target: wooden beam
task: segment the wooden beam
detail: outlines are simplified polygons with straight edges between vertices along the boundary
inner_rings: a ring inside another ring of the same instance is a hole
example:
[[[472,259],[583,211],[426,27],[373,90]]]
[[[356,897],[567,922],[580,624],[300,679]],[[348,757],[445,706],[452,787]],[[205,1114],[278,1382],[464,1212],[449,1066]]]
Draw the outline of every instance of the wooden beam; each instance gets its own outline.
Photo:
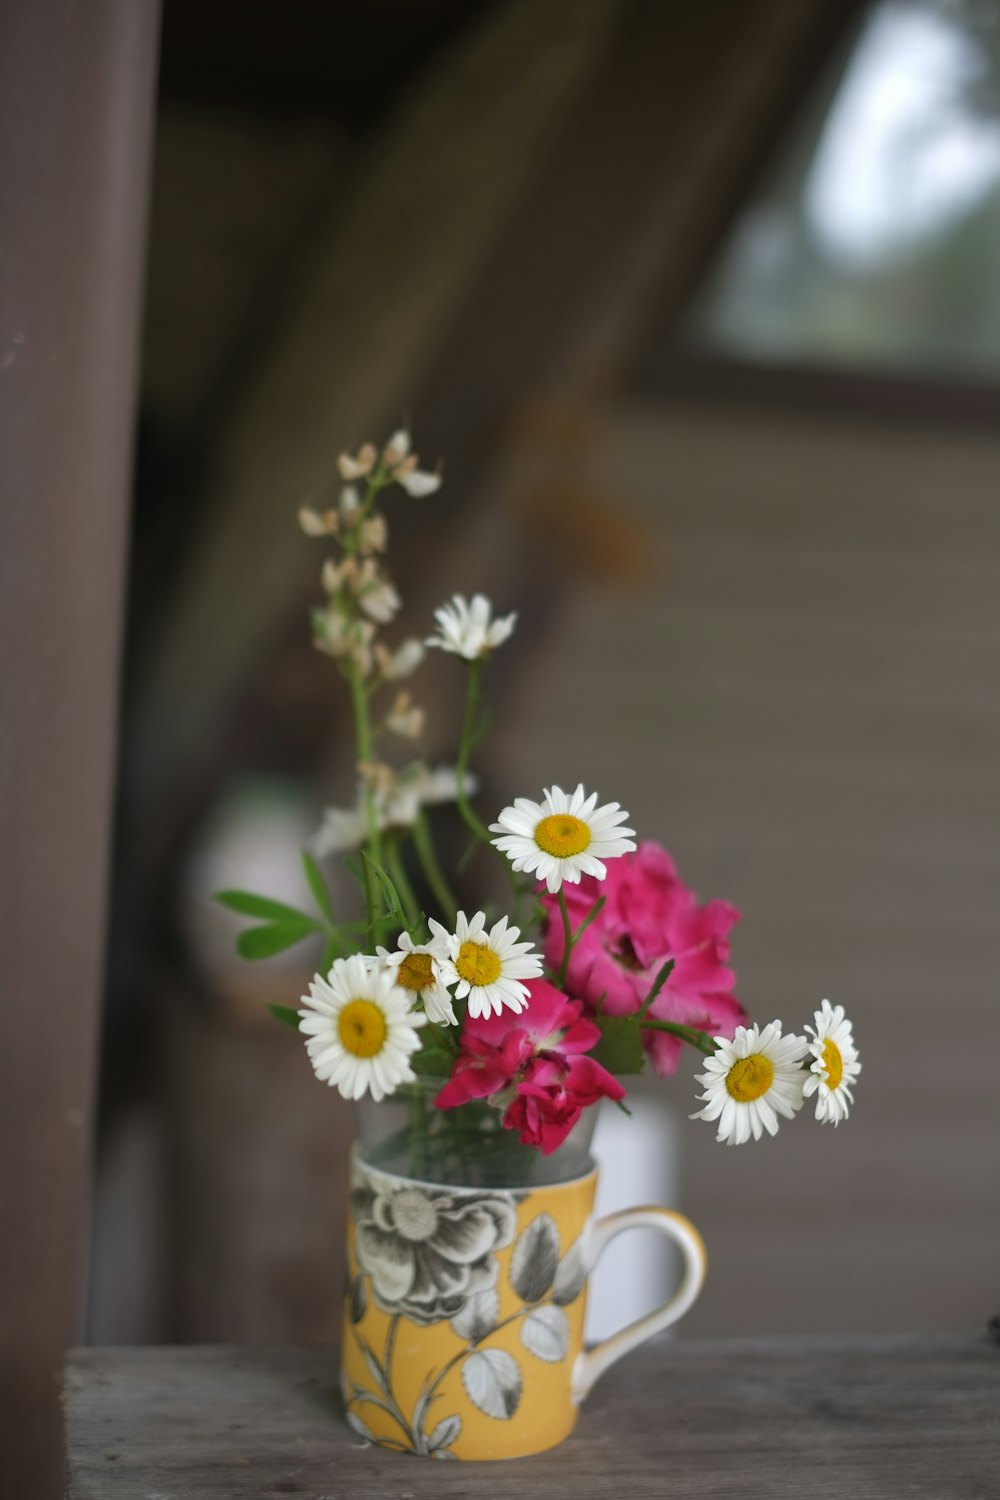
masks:
[[[326,229],[317,239],[314,273],[276,347],[268,349],[218,442],[215,483],[205,498],[205,522],[193,542],[172,619],[137,709],[134,758],[145,800],[155,801],[205,742],[207,727],[226,715],[233,682],[251,671],[296,587],[305,556],[292,521],[296,506],[329,482],[338,447],[397,419],[448,332],[501,229],[538,175],[567,107],[597,64],[624,0],[509,0],[460,41],[398,113],[365,166],[356,193],[331,204]]]
[[[4,956],[0,1022],[0,1288],[0,1394],[4,1436],[0,1448],[0,1493],[47,1500],[63,1492],[58,1396],[63,1347],[79,1338],[114,766],[119,648],[148,165],[154,99],[158,6],[155,0],[36,0],[0,10],[0,211],[4,229],[0,353],[0,446],[6,467],[0,537],[0,950]]]
[[[689,274],[694,246],[704,248],[706,225],[715,226],[758,154],[800,70],[829,39],[834,0],[749,0],[737,7],[728,0],[677,0],[640,6],[605,54],[554,153],[493,249],[450,337],[441,343],[418,391],[427,438],[448,451],[450,476],[464,475],[527,397],[554,390],[599,398],[624,377],[633,348],[647,330],[654,302]]]

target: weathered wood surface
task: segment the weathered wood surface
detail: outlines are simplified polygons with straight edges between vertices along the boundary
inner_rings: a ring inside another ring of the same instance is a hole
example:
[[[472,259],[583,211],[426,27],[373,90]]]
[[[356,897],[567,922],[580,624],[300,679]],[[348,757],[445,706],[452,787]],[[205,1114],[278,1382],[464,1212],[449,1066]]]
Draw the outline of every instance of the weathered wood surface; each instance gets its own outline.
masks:
[[[316,1500],[488,1496],[565,1495],[577,1500],[676,1496],[699,1500],[745,1495],[757,1500],[825,1500],[994,1500],[1000,1490],[1000,1350],[983,1335],[829,1340],[791,1339],[657,1342],[608,1375],[584,1409],[577,1431],[560,1449],[538,1457],[505,1464],[450,1464],[385,1453],[359,1442],[340,1416],[336,1391],[337,1358],[332,1350],[199,1347],[76,1351],[69,1360],[65,1392],[69,1500],[209,1500],[296,1495]]]

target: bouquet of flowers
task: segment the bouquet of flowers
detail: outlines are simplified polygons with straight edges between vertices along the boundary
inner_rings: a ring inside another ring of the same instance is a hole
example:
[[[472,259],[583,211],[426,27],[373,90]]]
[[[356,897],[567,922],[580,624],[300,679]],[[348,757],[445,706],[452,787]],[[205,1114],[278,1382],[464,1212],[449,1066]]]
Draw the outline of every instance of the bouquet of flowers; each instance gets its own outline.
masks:
[[[407,1109],[391,1150],[405,1151],[412,1173],[446,1180],[456,1169],[498,1182],[527,1157],[552,1154],[603,1098],[627,1110],[624,1080],[649,1066],[663,1078],[674,1074],[685,1046],[702,1055],[698,1118],[717,1123],[719,1141],[735,1145],[770,1134],[813,1098],[817,1120],[836,1125],[848,1115],[861,1065],[844,1009],[824,1000],[802,1035],[784,1032],[781,1020],[752,1025],[734,991],[728,937],[740,913],[725,901],[698,902],[663,847],[637,838],[624,809],[584,789],[545,788],[538,799],[518,796],[486,823],[472,804],[477,785],[471,762],[486,726],[481,677],[492,655],[515,633],[516,614],[497,616],[486,596],[455,597],[435,612],[436,628],[427,638],[388,645],[379,637],[402,603],[383,563],[389,533],[380,502],[393,487],[418,498],[438,490],[441,474],[421,469],[407,432],[399,431],[381,451],[370,444],[337,460],[342,486],[332,509],[299,511],[301,529],[330,547],[321,574],[324,603],[312,613],[313,641],[345,677],[353,709],[359,783],[353,806],[328,809],[303,864],[317,910],[311,914],[248,892],[224,891],[218,899],[259,924],[241,932],[236,946],[245,957],[265,957],[321,932],[326,951],[299,1009],[273,1005],[276,1016],[300,1030],[317,1077],[353,1100],[394,1098]],[[455,765],[394,764],[384,745],[420,738],[425,714],[401,684],[420,666],[427,648],[451,654],[466,674],[465,710]],[[434,844],[428,806],[455,801],[471,840],[503,864],[511,891],[505,910],[461,911]],[[364,918],[338,922],[318,859],[343,855],[363,894]]]

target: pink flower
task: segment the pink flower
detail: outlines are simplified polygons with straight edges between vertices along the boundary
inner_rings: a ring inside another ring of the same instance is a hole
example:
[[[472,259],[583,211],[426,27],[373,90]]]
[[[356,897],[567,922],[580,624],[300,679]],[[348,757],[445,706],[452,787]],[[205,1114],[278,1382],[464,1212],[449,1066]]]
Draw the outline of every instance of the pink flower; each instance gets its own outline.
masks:
[[[729,965],[728,933],[741,915],[735,907],[718,900],[699,906],[693,892],[679,879],[672,859],[659,845],[644,841],[636,852],[607,861],[607,878],[601,883],[589,876],[564,891],[574,930],[602,895],[607,903],[572,950],[565,988],[592,1009],[615,1015],[634,1013],[647,996],[662,965],[672,957],[676,965],[650,1009],[650,1017],[681,1022],[729,1038],[748,1017],[733,991],[735,976]],[[657,1072],[667,1077],[676,1070],[682,1042],[665,1033],[648,1030],[643,1033],[644,1046]],[[544,955],[549,966],[558,971],[565,947],[562,921],[556,898],[542,894],[548,917]]]
[[[531,996],[525,1009],[517,1016],[506,1011],[484,1017],[465,1016],[462,1033],[462,1049],[454,1065],[451,1077],[434,1101],[442,1110],[458,1107],[473,1099],[508,1095],[503,1125],[519,1131],[521,1141],[549,1154],[561,1144],[584,1110],[604,1097],[620,1099],[626,1095],[622,1085],[595,1060],[584,1055],[601,1039],[598,1026],[582,1015],[582,1003],[571,1000],[543,979],[535,979],[526,984]]]

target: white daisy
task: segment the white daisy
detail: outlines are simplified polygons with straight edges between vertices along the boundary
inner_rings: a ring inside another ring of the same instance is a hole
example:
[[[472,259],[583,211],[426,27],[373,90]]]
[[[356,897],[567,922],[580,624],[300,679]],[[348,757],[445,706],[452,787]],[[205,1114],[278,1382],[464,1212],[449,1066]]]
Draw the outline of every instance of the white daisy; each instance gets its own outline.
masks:
[[[451,997],[442,979],[440,959],[431,944],[415,945],[408,933],[404,932],[399,937],[397,951],[391,952],[381,947],[376,948],[378,957],[393,973],[395,983],[406,991],[412,999],[420,999],[429,1020],[438,1024],[451,1025],[457,1024]]]
[[[499,814],[497,822],[490,825],[490,831],[502,835],[491,842],[509,858],[515,871],[535,872],[553,894],[559,891],[563,882],[578,883],[584,873],[603,880],[608,872],[603,861],[636,849],[632,828],[618,826],[629,816],[616,802],[597,807],[597,793],[587,796],[581,783],[570,797],[558,785],[546,790],[540,804],[521,797]]]
[[[814,1038],[807,1048],[814,1060],[805,1081],[804,1092],[806,1097],[816,1094],[816,1119],[822,1122],[832,1122],[835,1126],[848,1117],[853,1100],[852,1088],[861,1070],[859,1055],[854,1043],[852,1024],[846,1017],[843,1006],[834,1007],[824,998],[820,1009],[814,1013],[815,1026],[804,1027]]]
[[[457,915],[455,933],[450,933],[434,919],[429,919],[433,940],[430,947],[439,959],[443,981],[449,986],[456,985],[455,998],[468,997],[468,1013],[472,1016],[487,1016],[493,1011],[499,1015],[505,1004],[516,1013],[520,1012],[529,998],[529,991],[522,981],[542,975],[542,963],[529,942],[518,943],[520,928],[508,927],[508,917],[503,917],[486,932],[484,912],[478,912],[469,920],[461,910]]]
[[[335,960],[326,978],[316,974],[300,1011],[300,1029],[307,1037],[307,1050],[318,1078],[337,1088],[344,1097],[356,1100],[369,1091],[376,1102],[393,1093],[400,1084],[415,1081],[409,1058],[422,1045],[417,1029],[425,1024],[427,1017],[411,1008],[411,995],[397,984],[389,967],[370,968],[361,954]]]
[[[469,603],[464,596],[455,594],[450,605],[443,605],[434,612],[438,627],[438,633],[427,638],[425,645],[434,646],[473,662],[485,657],[512,634],[517,618],[516,612],[504,617],[491,620],[492,606],[486,595],[476,594]]]
[[[773,1136],[778,1130],[778,1114],[790,1119],[802,1105],[805,1075],[801,1065],[808,1052],[806,1039],[796,1035],[782,1037],[780,1020],[763,1027],[738,1027],[732,1040],[716,1037],[717,1051],[705,1061],[705,1072],[695,1078],[706,1090],[698,1097],[706,1102],[704,1108],[690,1117],[719,1122],[717,1141],[729,1144],[743,1144],[751,1136],[758,1141],[765,1130]]]

